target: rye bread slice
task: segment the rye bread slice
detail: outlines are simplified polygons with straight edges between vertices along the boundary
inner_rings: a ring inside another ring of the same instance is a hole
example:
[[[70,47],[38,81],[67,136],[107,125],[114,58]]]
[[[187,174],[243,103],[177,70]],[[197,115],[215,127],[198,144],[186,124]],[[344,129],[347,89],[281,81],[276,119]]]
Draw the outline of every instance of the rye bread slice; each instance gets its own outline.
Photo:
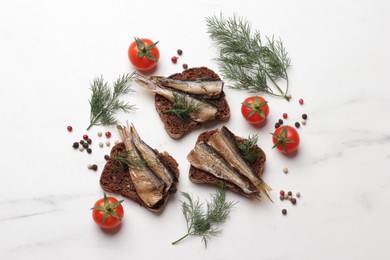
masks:
[[[129,171],[127,166],[124,166],[118,163],[118,161],[114,159],[114,157],[127,151],[123,142],[121,142],[114,146],[111,150],[109,159],[106,163],[101,175],[100,180],[100,184],[103,189],[107,192],[118,194],[130,199],[135,202],[151,211],[156,212],[161,212],[166,204],[170,195],[176,193],[177,189],[177,182],[173,183],[170,189],[162,201],[154,207],[152,208],[147,207],[138,195],[136,191],[133,183],[130,176]],[[163,163],[173,171],[177,179],[179,178],[179,173],[178,164],[175,159],[166,152],[159,152],[156,150],[163,160]]]
[[[237,193],[246,197],[249,196],[243,192],[239,187],[234,184],[218,178],[206,172],[196,168],[191,165],[189,171],[189,178],[193,183],[200,184],[206,184],[210,185],[223,186],[227,189],[233,192]],[[266,155],[260,147],[256,146],[255,149],[259,152],[259,156],[255,162],[251,163],[247,162],[251,167],[254,173],[259,177],[261,177],[266,163]],[[197,144],[202,141],[206,142],[214,133],[218,131],[218,129],[214,129],[201,133],[196,141]],[[235,135],[236,142],[240,143],[246,139]]]
[[[184,121],[180,119],[171,113],[164,113],[164,111],[172,108],[172,103],[163,97],[159,95],[155,95],[155,106],[160,118],[163,123],[166,130],[170,137],[174,139],[178,139],[204,124],[214,123],[223,121],[227,121],[230,117],[230,108],[227,102],[226,97],[224,92],[222,91],[221,95],[217,98],[213,99],[208,99],[206,101],[217,108],[217,114],[215,119],[211,121],[202,124],[202,123],[197,122],[190,119]],[[185,70],[181,73],[177,73],[172,75],[167,78],[170,78],[180,80],[220,80],[220,77],[212,70],[206,67],[197,67]]]

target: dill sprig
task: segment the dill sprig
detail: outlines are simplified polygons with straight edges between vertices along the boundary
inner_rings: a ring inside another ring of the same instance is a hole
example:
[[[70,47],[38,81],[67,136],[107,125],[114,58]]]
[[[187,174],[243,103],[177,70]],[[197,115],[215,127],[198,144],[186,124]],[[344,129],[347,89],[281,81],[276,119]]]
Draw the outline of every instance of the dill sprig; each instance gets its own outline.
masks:
[[[91,109],[90,114],[90,124],[87,129],[88,130],[95,125],[113,125],[119,123],[115,117],[115,112],[118,110],[122,110],[125,112],[127,112],[135,109],[135,106],[123,101],[119,100],[119,96],[128,92],[132,91],[130,83],[132,79],[133,73],[131,74],[125,74],[119,77],[113,85],[113,90],[109,87],[108,83],[104,81],[103,76],[95,78],[90,88],[92,92],[91,97],[89,101]]]
[[[203,207],[203,203],[199,203],[199,199],[193,200],[192,196],[184,192],[180,193],[188,200],[186,201],[182,201],[182,211],[187,223],[187,234],[172,243],[172,244],[176,244],[180,242],[184,239],[188,237],[193,235],[202,237],[202,242],[204,242],[206,248],[208,242],[211,237],[216,236],[222,233],[222,230],[215,226],[216,225],[224,223],[227,219],[231,209],[237,202],[226,202],[225,199],[226,195],[226,191],[224,187],[220,187],[217,191],[216,194],[212,194],[212,201],[207,203],[207,210],[208,211],[204,212]]]
[[[291,97],[287,95],[288,89],[288,79],[287,70],[290,65],[290,60],[281,39],[265,37],[265,42],[262,41],[260,32],[256,30],[252,35],[251,29],[251,25],[246,19],[235,16],[225,19],[221,13],[220,17],[213,16],[206,18],[209,36],[214,42],[216,47],[219,48],[219,55],[217,59],[223,76],[237,84],[231,88],[256,92],[264,92],[276,96],[284,97],[288,102]],[[276,82],[281,79],[286,80],[286,86],[284,91]],[[276,93],[272,85],[277,89]]]
[[[120,170],[122,170],[126,168],[140,168],[144,166],[145,166],[146,162],[144,160],[140,159],[132,159],[129,157],[130,151],[126,151],[126,152],[121,153],[116,156],[112,157],[119,163],[120,167]]]
[[[258,134],[252,134],[254,135],[249,135],[248,138],[238,144],[238,146],[242,153],[244,158],[250,163],[252,163],[256,161],[260,154],[260,152],[256,149],[255,148],[257,144],[258,138]]]
[[[163,112],[166,113],[172,113],[177,117],[183,121],[187,121],[189,118],[189,114],[199,109],[203,104],[202,102],[196,103],[193,102],[189,100],[186,99],[187,95],[183,94],[173,93],[173,105],[171,109],[168,109]]]

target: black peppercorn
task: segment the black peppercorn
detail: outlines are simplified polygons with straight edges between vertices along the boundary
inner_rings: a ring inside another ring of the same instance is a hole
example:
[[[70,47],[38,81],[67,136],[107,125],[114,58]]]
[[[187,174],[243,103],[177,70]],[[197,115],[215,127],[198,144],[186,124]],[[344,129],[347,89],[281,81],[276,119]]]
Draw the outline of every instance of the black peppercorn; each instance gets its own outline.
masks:
[[[283,125],[283,120],[281,119],[279,119],[278,122],[280,125]]]
[[[294,204],[296,204],[296,199],[294,198],[291,199],[292,204],[296,205]]]
[[[99,167],[95,164],[94,163],[91,167],[92,170],[96,171],[98,168]]]
[[[85,141],[82,145],[86,150],[89,146],[88,143],[85,143]]]
[[[299,128],[300,127],[300,123],[299,122],[295,122],[295,127]]]
[[[109,155],[105,155],[104,158],[105,160],[109,160],[110,156]]]
[[[178,49],[177,52],[178,55],[182,55],[183,53],[184,52],[180,49]]]
[[[188,65],[184,63],[182,66],[185,71],[188,67]]]
[[[287,194],[289,195],[287,196],[292,196],[292,192],[290,191],[289,190]]]
[[[88,145],[89,144],[93,143],[92,142],[92,141],[89,137],[87,140]]]
[[[79,143],[78,142],[74,142],[72,146],[74,149],[80,148],[79,147]]]
[[[80,140],[79,142],[82,146],[84,144],[84,140]]]
[[[287,210],[286,209],[282,209],[282,214],[285,215],[287,214]]]
[[[92,149],[91,148],[87,148],[87,153],[90,153],[88,154],[92,153]]]
[[[280,126],[279,122],[275,123],[275,128],[279,128]]]

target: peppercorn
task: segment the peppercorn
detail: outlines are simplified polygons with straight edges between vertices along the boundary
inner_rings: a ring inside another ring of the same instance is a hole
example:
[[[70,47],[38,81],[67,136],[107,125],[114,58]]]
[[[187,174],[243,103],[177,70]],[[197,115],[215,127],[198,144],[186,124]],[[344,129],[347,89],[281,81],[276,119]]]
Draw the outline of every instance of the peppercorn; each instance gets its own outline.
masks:
[[[296,195],[298,198],[301,196],[300,192],[297,192]]]
[[[174,56],[171,58],[171,60],[173,63],[177,63],[178,57]]]
[[[288,169],[289,168],[285,167],[283,168],[283,172],[287,174],[288,173]]]
[[[280,195],[280,200],[283,201],[284,200],[284,196]]]
[[[89,146],[88,143],[85,143],[85,141],[82,145],[86,150]]]
[[[307,118],[307,114],[302,114],[302,118],[306,120]]]
[[[279,119],[278,122],[280,125],[283,125],[283,120],[281,119]]]
[[[183,53],[184,52],[180,49],[178,49],[177,52],[178,55],[182,55]]]
[[[294,206],[296,204],[296,200],[297,199],[293,198],[292,197],[291,202]]]
[[[107,140],[106,142],[106,146],[110,146],[110,141]]]
[[[188,67],[188,66],[185,62],[182,66],[185,71]]]
[[[287,210],[286,209],[282,209],[282,214],[285,215],[287,214]]]
[[[299,99],[299,104],[303,105],[304,104],[304,100],[302,99],[303,98]]]
[[[108,155],[104,155],[104,159],[107,160],[111,159],[110,158],[110,156]]]
[[[285,193],[284,190],[280,190],[280,195],[283,196],[284,196]]]
[[[92,141],[89,137],[87,140],[88,145],[89,144],[93,143],[92,142]]]
[[[275,123],[275,128],[279,128],[280,126],[279,122]]]
[[[283,113],[283,118],[286,119],[287,119],[288,115],[287,113]]]
[[[92,167],[92,164],[88,164],[87,167],[89,169],[93,168]]]
[[[106,137],[109,138],[111,137],[111,134],[108,130],[105,134]]]
[[[87,140],[88,139],[88,135],[84,134],[83,137],[84,140]]]
[[[97,132],[98,137],[101,137],[102,136],[102,132],[100,131]]]
[[[95,164],[94,163],[91,167],[92,170],[96,171],[98,168],[99,167]]]
[[[80,148],[79,147],[79,143],[78,142],[74,142],[72,146],[74,149]]]
[[[87,148],[87,153],[91,154],[92,153],[92,149],[91,148]]]
[[[116,145],[120,143],[118,140],[115,140],[114,143]]]
[[[81,153],[84,149],[84,147],[82,146],[81,147],[80,145],[79,150]]]
[[[67,130],[70,132],[72,132],[73,129],[72,126],[67,126]]]
[[[292,193],[293,192],[289,191],[286,193],[290,196],[292,196]]]
[[[300,127],[300,123],[299,122],[295,122],[295,127],[299,128]]]
[[[79,142],[82,146],[84,144],[84,140],[80,140]]]
[[[302,119],[301,123],[303,124],[301,125],[306,125],[306,120],[304,119]]]
[[[103,147],[104,146],[103,142],[99,142],[99,147]]]

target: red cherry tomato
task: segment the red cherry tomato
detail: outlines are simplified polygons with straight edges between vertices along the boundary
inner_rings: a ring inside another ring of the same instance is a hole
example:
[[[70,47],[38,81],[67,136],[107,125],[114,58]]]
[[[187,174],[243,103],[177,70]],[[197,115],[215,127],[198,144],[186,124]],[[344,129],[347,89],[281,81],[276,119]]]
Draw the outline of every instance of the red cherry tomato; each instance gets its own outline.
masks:
[[[95,202],[94,207],[90,209],[92,210],[92,215],[93,219],[97,225],[103,229],[113,229],[119,226],[124,215],[123,207],[121,204],[124,200],[119,201],[113,197],[108,197],[104,193],[104,197]]]
[[[273,148],[277,147],[276,148],[283,153],[287,154],[293,152],[297,150],[300,142],[300,138],[298,133],[296,129],[294,127],[286,125],[287,126],[281,126],[275,130],[275,132],[271,135],[273,135],[272,140],[274,144]]]
[[[130,44],[128,51],[128,57],[133,66],[138,70],[143,71],[147,71],[152,69],[156,66],[160,56],[159,50],[156,45],[159,42],[153,42],[152,40],[144,38],[140,39],[135,37],[135,41]]]
[[[266,100],[262,97],[260,96],[252,96],[247,98],[246,98],[242,104],[241,109],[242,114],[247,121],[252,124],[259,124],[263,122],[267,117],[269,113],[269,107]]]

